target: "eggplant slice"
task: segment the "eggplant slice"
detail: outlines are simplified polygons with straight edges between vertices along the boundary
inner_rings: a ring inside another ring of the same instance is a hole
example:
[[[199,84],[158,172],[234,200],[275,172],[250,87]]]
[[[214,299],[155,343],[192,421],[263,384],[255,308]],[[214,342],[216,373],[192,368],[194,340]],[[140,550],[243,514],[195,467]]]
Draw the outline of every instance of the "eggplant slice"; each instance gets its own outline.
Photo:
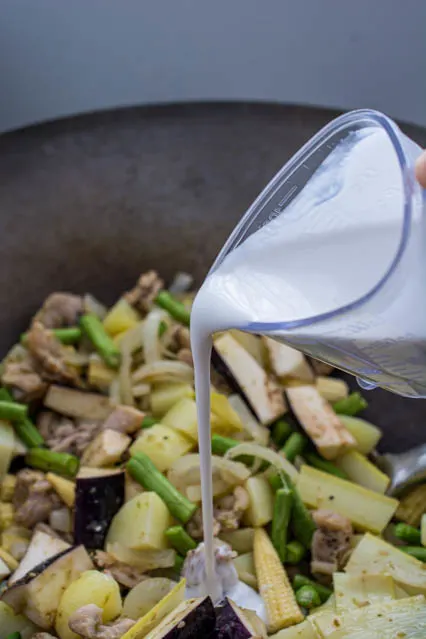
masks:
[[[215,608],[217,621],[216,622],[216,635],[217,639],[248,639],[262,637],[266,637],[266,630],[263,623],[254,612],[250,611],[246,615],[246,611],[240,608],[232,601],[225,597],[225,600]]]
[[[5,591],[0,599],[13,608],[16,613],[21,612],[42,629],[47,630],[51,628],[54,622],[60,599],[64,591],[70,583],[78,578],[80,574],[95,567],[83,546],[68,548],[34,567]]]
[[[154,629],[149,635],[150,639],[208,639],[215,636],[216,616],[214,607],[210,597],[191,599],[183,602]]]
[[[76,483],[76,494],[74,528],[74,541],[76,545],[83,544],[86,548],[93,549],[104,548],[105,539],[112,520],[124,502],[125,490],[125,472],[118,473],[114,472],[107,475],[77,478]]]

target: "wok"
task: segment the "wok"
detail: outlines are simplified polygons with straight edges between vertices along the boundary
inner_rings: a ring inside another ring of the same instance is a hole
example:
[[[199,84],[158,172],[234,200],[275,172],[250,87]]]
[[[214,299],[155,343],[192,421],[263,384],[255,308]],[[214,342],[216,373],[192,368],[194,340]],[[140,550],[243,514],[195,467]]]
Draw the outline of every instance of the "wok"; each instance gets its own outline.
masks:
[[[0,354],[5,354],[46,295],[55,290],[90,291],[110,304],[121,291],[131,285],[142,270],[153,267],[170,279],[177,270],[192,272],[200,282],[233,226],[263,186],[282,165],[307,139],[336,114],[325,110],[264,105],[218,104],[137,108],[87,115],[32,127],[0,137],[0,288],[3,302],[0,309]],[[379,390],[368,393],[369,407],[366,416],[385,430],[381,449],[398,452],[424,441],[426,422],[426,401],[401,398]],[[426,147],[426,131],[414,126],[403,126],[409,136]]]

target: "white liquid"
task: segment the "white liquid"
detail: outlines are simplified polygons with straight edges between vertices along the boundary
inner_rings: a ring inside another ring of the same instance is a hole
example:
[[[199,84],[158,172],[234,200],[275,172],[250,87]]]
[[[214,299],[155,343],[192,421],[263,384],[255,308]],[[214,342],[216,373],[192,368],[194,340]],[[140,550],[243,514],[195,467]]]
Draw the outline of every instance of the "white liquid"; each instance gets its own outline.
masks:
[[[285,331],[273,324],[310,318],[353,303],[366,294],[385,276],[398,250],[402,234],[404,195],[400,168],[389,138],[380,129],[368,134],[354,134],[331,153],[320,169],[282,214],[257,231],[230,253],[204,283],[195,300],[191,317],[191,338],[195,369],[203,507],[203,520],[206,550],[206,571],[209,592],[214,592],[213,521],[209,414],[211,334],[227,328],[247,328],[255,322],[270,324],[268,334],[312,354],[389,386],[397,384],[408,393],[423,385],[426,395],[426,348],[419,349],[415,341],[426,344],[426,260],[420,260],[426,239],[420,201],[416,202],[407,254],[397,272],[379,294],[358,309],[312,325]],[[410,308],[420,309],[416,317],[407,317]]]

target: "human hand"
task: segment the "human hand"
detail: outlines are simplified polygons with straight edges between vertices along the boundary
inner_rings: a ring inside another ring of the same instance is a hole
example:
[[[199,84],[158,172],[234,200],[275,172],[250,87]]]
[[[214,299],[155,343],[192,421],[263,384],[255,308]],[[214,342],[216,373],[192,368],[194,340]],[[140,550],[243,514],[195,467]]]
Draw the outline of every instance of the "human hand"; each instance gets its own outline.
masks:
[[[426,189],[426,150],[418,157],[415,168],[416,177],[421,186]]]

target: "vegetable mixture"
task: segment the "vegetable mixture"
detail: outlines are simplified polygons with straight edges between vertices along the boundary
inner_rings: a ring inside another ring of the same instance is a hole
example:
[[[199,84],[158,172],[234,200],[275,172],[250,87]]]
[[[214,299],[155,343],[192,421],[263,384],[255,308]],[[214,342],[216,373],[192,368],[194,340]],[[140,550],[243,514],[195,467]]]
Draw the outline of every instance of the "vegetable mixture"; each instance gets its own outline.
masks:
[[[51,294],[1,364],[0,413],[0,639],[130,639],[245,638],[274,636],[278,639],[362,639],[426,637],[426,484],[415,487],[399,501],[386,495],[390,480],[372,461],[381,430],[358,416],[367,405],[360,393],[351,393],[345,381],[334,376],[331,368],[271,339],[228,330],[215,337],[212,364],[211,412],[215,533],[221,560],[231,562],[240,580],[260,593],[265,605],[267,623],[227,598],[216,608],[208,596],[185,600],[185,579],[203,537],[196,409],[189,335],[192,278],[180,273],[167,290],[157,273],[149,271],[109,309],[90,295]]]

